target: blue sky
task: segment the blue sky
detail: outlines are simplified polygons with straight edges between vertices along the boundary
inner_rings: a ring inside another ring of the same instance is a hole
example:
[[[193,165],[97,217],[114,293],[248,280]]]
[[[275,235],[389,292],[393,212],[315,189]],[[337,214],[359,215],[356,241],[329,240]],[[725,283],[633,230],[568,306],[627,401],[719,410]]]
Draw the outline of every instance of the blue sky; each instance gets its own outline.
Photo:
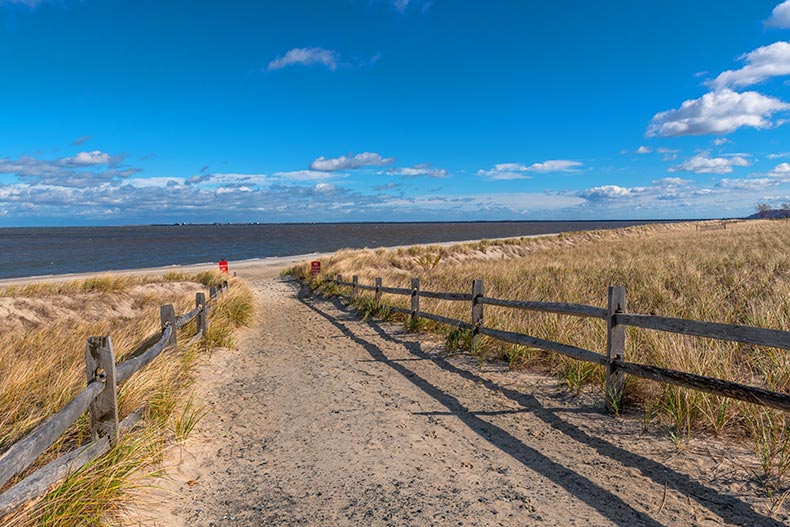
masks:
[[[132,0],[0,0],[0,226],[214,222],[597,219],[730,217],[750,214],[758,201],[778,206],[790,200],[790,29],[790,1],[579,1],[347,0],[223,2]]]

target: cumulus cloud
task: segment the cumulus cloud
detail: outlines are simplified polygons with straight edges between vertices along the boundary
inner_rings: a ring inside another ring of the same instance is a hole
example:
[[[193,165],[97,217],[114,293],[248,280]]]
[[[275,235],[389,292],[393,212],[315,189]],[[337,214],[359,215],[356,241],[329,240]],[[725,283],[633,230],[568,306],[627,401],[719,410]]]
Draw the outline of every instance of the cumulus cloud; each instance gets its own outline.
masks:
[[[478,170],[477,174],[491,180],[500,180],[531,179],[530,173],[536,173],[577,172],[584,165],[581,162],[568,160],[548,160],[542,163],[534,163],[531,165],[527,165],[519,163],[504,163],[496,164],[491,170]]]
[[[339,59],[339,54],[333,50],[329,50],[318,47],[310,48],[294,48],[288,51],[283,55],[271,61],[267,67],[267,71],[272,71],[277,70],[294,65],[303,65],[307,66],[318,65],[324,66],[333,71],[337,70]]]
[[[740,93],[727,89],[708,93],[697,99],[684,101],[680,108],[658,113],[653,117],[647,131],[647,136],[674,136],[716,134],[727,134],[745,126],[763,130],[774,126],[771,116],[777,112],[790,109],[790,105],[780,100],[752,91]]]
[[[790,177],[790,163],[781,163],[769,172],[770,176],[782,177],[783,178]]]
[[[609,208],[619,208],[623,210],[633,210],[639,208],[669,206],[674,207],[683,206],[702,196],[707,196],[714,193],[711,189],[701,189],[694,187],[693,181],[675,177],[669,177],[653,180],[650,185],[643,186],[625,187],[618,185],[603,185],[579,191],[574,194],[586,200],[588,206],[599,206]]]
[[[765,20],[765,25],[769,27],[784,28],[790,28],[790,0],[786,0],[778,5],[774,8],[770,17]]]
[[[747,167],[751,165],[750,161],[744,157],[739,155],[724,157],[715,157],[711,158],[707,152],[701,153],[678,165],[669,168],[668,172],[678,172],[682,171],[698,173],[726,174],[732,172],[734,167]]]
[[[87,152],[80,152],[74,156],[62,159],[60,163],[66,166],[89,166],[110,164],[113,160],[109,154],[97,150]]]
[[[341,156],[337,158],[326,158],[321,156],[313,161],[310,165],[310,170],[323,171],[334,171],[355,169],[370,166],[384,166],[393,163],[395,158],[383,158],[379,153],[365,152],[356,155],[350,154],[346,156]]]
[[[429,177],[430,178],[443,178],[447,176],[447,171],[443,169],[432,168],[429,163],[422,163],[412,167],[394,168],[384,171],[388,175],[399,176],[403,178]]]
[[[766,46],[760,47],[748,53],[742,55],[738,58],[747,64],[738,70],[727,70],[718,75],[709,85],[715,89],[721,89],[731,87],[740,87],[754,85],[772,77],[790,75],[790,42],[781,41]]]
[[[634,152],[637,154],[649,154],[653,152],[652,148],[642,145]]]

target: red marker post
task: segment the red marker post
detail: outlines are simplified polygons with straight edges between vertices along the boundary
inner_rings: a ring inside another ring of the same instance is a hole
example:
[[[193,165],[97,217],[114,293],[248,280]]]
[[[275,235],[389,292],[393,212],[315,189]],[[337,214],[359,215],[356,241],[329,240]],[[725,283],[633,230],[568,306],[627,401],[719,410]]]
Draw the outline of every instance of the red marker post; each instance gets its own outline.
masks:
[[[320,261],[311,261],[311,269],[310,274],[313,276],[320,274],[321,270],[321,265]]]
[[[228,263],[226,260],[223,260],[219,261],[219,266],[220,272],[224,273],[228,273],[229,271],[228,267]]]

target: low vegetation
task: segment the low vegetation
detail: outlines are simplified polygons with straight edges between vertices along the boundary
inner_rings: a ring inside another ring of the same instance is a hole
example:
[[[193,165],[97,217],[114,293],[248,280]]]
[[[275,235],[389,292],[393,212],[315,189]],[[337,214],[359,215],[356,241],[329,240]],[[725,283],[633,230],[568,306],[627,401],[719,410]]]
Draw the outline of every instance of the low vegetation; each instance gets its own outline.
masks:
[[[89,335],[111,335],[118,362],[134,352],[147,337],[159,331],[159,305],[173,303],[177,314],[191,310],[195,304],[195,293],[226,278],[218,273],[202,273],[195,275],[168,273],[161,277],[112,276],[65,283],[38,284],[0,290],[0,300],[7,299],[11,318],[16,301],[35,308],[37,317],[33,323],[30,313],[19,313],[26,321],[20,328],[0,334],[0,453],[70,400],[85,384],[85,342]],[[194,323],[187,324],[178,334],[178,351],[165,353],[119,388],[119,410],[121,418],[140,408],[145,410],[144,423],[125,435],[111,452],[76,472],[37,503],[4,519],[3,525],[25,526],[40,525],[55,526],[98,525],[133,498],[133,490],[145,482],[145,476],[156,471],[150,468],[160,459],[163,447],[169,442],[184,439],[206,412],[191,397],[194,366],[216,347],[232,345],[233,330],[250,322],[253,306],[251,292],[243,283],[237,282],[218,299],[210,314],[209,332],[205,338],[189,343],[195,335]],[[88,418],[84,416],[24,474],[17,477],[11,484],[51,460],[85,442],[88,435]],[[46,310],[37,301],[67,307]],[[126,310],[112,310],[119,305],[128,306]]]
[[[371,284],[376,276],[383,277],[384,286],[409,287],[410,278],[419,276],[423,290],[470,292],[472,279],[483,278],[488,296],[510,299],[569,302],[606,307],[608,285],[624,285],[627,290],[628,311],[633,312],[790,330],[790,221],[729,222],[726,230],[697,230],[696,224],[649,225],[609,231],[588,231],[537,238],[520,238],[469,243],[448,247],[428,246],[389,250],[343,251],[322,262],[325,272],[349,280],[355,273],[363,284]],[[751,442],[763,468],[758,478],[779,504],[790,486],[790,419],[785,413],[707,394],[629,377],[623,402],[625,411],[643,410],[645,422],[663,427],[681,443],[690,433],[711,433]],[[626,353],[628,360],[790,392],[790,355],[787,351],[638,329],[628,328]],[[488,327],[516,331],[605,353],[606,331],[604,321],[486,306],[485,322]],[[513,369],[530,368],[555,373],[571,391],[593,386],[603,391],[604,368],[535,349],[481,338],[471,350],[483,359],[505,360]],[[450,302],[421,298],[421,310],[469,321],[469,302]],[[421,326],[445,334],[450,349],[471,348],[470,339],[430,322]],[[307,263],[291,270],[295,274],[321,287],[322,277],[309,278]],[[384,295],[384,302],[406,307],[407,297]]]

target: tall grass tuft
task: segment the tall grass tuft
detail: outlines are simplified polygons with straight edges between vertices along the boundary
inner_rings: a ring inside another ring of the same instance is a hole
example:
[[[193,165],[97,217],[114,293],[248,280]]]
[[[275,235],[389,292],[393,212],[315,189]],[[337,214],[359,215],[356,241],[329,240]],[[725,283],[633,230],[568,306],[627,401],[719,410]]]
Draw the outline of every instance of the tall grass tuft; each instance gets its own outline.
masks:
[[[169,441],[185,438],[205,412],[191,397],[194,366],[213,349],[231,343],[234,329],[250,323],[253,313],[252,293],[243,283],[235,281],[227,293],[219,296],[209,315],[209,331],[224,336],[220,339],[207,337],[189,345],[195,334],[195,323],[188,324],[178,332],[178,350],[166,352],[119,387],[119,413],[122,418],[141,407],[145,409],[144,425],[125,435],[112,451],[73,474],[41,500],[0,520],[0,524],[18,526],[49,525],[59,526],[100,525],[134,498],[134,493],[156,470],[146,468],[160,459],[163,446]],[[172,302],[178,314],[194,308],[194,294],[202,288],[198,277],[168,275],[162,278],[115,277],[111,280],[91,279],[83,282],[51,285],[39,284],[27,291],[37,298],[68,296],[87,294],[81,309],[91,309],[92,298],[111,307],[114,300],[129,302],[129,295],[133,295],[134,316],[112,316],[112,309],[107,309],[105,319],[93,321],[72,312],[64,320],[55,309],[50,319],[34,328],[0,334],[0,451],[4,450],[71,399],[85,384],[84,358],[86,337],[94,335],[112,335],[117,361],[123,361],[146,337],[159,331],[159,305]],[[25,473],[17,477],[16,482],[37,468],[88,440],[88,418],[84,416]],[[153,292],[143,290],[135,292],[131,285],[158,284]],[[12,294],[17,298],[23,293],[18,287]]]

